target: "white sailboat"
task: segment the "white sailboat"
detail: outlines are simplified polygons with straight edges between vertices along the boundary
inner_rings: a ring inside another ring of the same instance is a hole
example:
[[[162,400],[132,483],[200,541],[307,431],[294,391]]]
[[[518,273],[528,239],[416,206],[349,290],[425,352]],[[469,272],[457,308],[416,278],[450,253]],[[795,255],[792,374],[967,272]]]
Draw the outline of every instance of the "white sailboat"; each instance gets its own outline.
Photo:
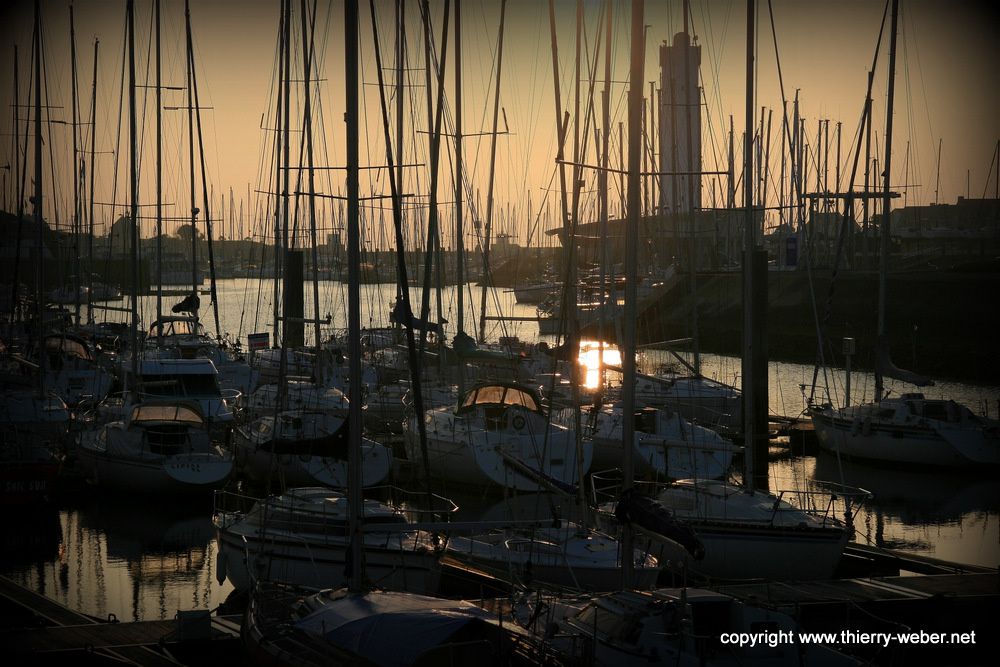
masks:
[[[635,426],[633,436],[632,453],[637,472],[660,480],[693,477],[713,480],[725,476],[739,448],[713,430],[690,422],[676,412],[664,409],[646,408],[633,414]],[[602,470],[619,466],[622,456],[624,415],[619,401],[584,415],[585,434],[591,439],[594,449],[593,468]]]
[[[85,400],[95,403],[104,399],[112,387],[113,379],[112,373],[95,359],[94,349],[84,338],[68,333],[46,335],[41,353],[47,356],[43,384],[58,395],[70,406],[75,406]]]
[[[810,412],[820,446],[831,452],[853,458],[874,460],[883,462],[954,468],[965,468],[1000,465],[1000,421],[975,415],[966,407],[948,399],[927,399],[920,393],[907,393],[900,396],[838,409],[829,405],[814,407]]]
[[[320,485],[335,488],[345,488],[348,482],[347,459],[347,420],[343,414],[338,415],[324,410],[299,408],[262,414],[234,432],[234,453],[239,471],[247,477],[259,483],[266,483],[273,478],[283,487]],[[362,481],[365,487],[380,484],[388,478],[392,470],[392,454],[388,446],[363,438],[361,451]]]
[[[512,581],[527,586],[539,584],[589,591],[607,591],[616,589],[622,585],[621,562],[622,549],[618,540],[611,536],[571,522],[556,522],[560,525],[534,526],[528,530],[503,529],[471,536],[452,536],[446,545],[448,554],[506,581]],[[654,585],[660,568],[656,558],[634,549],[632,556],[634,576],[630,586],[639,589],[648,589]]]
[[[195,404],[179,401],[158,401],[133,405],[126,420],[111,422],[81,434],[77,451],[78,466],[92,483],[106,488],[151,493],[182,493],[209,490],[222,486],[233,470],[233,458],[212,441],[205,419]]]
[[[431,474],[453,483],[514,489],[520,491],[537,491],[554,486],[568,488],[576,484],[582,472],[589,470],[592,458],[592,444],[584,442],[581,448],[582,458],[578,458],[574,434],[566,428],[552,423],[543,409],[538,394],[533,388],[514,382],[498,382],[475,386],[463,395],[455,408],[437,408],[409,418],[405,433],[406,452],[411,461],[421,460],[416,419],[423,419],[426,425],[428,455]]]
[[[163,316],[152,322],[146,337],[147,348],[145,354],[147,358],[169,358],[182,359],[203,358],[211,360],[216,367],[220,386],[229,393],[232,398],[249,393],[257,383],[258,372],[250,367],[241,354],[211,338],[196,316]]]
[[[213,520],[217,530],[220,554],[217,576],[221,584],[227,577],[238,590],[248,590],[253,579],[314,588],[341,587],[347,584],[346,568],[350,546],[349,520],[350,502],[342,493],[323,487],[299,487],[255,502],[248,512],[226,509],[237,501],[254,501],[225,492],[216,493],[216,510]],[[416,593],[434,593],[441,575],[438,561],[442,544],[430,532],[406,528],[408,520],[402,511],[376,500],[363,500],[366,524],[392,526],[391,532],[366,531],[364,537],[366,576],[379,587]]]
[[[888,376],[918,386],[933,385],[931,380],[898,368],[890,360],[886,330],[886,288],[890,235],[892,130],[895,68],[895,45],[897,30],[897,6],[893,4],[886,123],[885,162],[880,247],[878,307],[874,398],[871,402],[837,408],[830,403],[811,405],[809,411],[821,447],[837,454],[887,463],[969,468],[1000,465],[1000,421],[974,416],[969,409],[950,400],[925,398],[922,393],[908,393],[890,399],[884,389],[884,377]],[[850,403],[849,391],[844,403]]]
[[[664,371],[652,375],[636,374],[636,401],[643,406],[665,407],[678,412],[686,419],[705,425],[726,433],[740,432],[743,422],[741,393],[734,387],[697,374],[686,375],[671,371]]]

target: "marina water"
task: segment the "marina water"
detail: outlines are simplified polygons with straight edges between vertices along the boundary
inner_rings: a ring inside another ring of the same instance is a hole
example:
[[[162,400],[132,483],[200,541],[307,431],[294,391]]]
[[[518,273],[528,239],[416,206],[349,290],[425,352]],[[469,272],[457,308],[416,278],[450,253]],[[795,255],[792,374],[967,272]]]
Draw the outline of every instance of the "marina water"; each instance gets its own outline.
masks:
[[[211,499],[182,505],[163,497],[98,495],[86,489],[62,497],[27,514],[8,517],[0,550],[0,573],[76,610],[106,619],[110,613],[122,621],[171,619],[178,610],[215,609],[233,592],[230,584],[216,581],[217,550],[211,520]],[[994,567],[1000,565],[1000,482],[994,474],[952,473],[936,470],[908,470],[840,460],[825,452],[805,454],[774,445],[769,466],[772,488],[807,488],[819,479],[861,487],[874,495],[855,518],[856,541],[964,563]],[[270,280],[220,280],[218,289],[220,329],[245,345],[247,333],[270,331],[274,287]],[[813,366],[772,361],[769,366],[769,399],[772,414],[795,417],[803,410],[812,384]],[[1000,388],[942,382],[921,390],[929,397],[949,397],[980,413],[985,407],[995,417],[1000,399]],[[393,284],[371,284],[362,287],[363,327],[385,326],[397,292]],[[320,282],[321,319],[331,314],[330,324],[322,327],[323,337],[346,327],[346,288],[341,282]],[[461,519],[500,518],[509,509],[500,498],[470,497],[467,491],[450,494],[461,507]],[[702,371],[706,376],[738,385],[739,360],[730,356],[702,355]],[[529,342],[537,340],[536,323],[488,321],[487,340],[510,335]],[[513,293],[496,289],[487,301],[490,315],[534,316],[535,307],[514,304]],[[851,383],[854,400],[870,400],[873,380],[869,373],[853,373]],[[550,512],[548,499],[524,496],[514,500],[519,518],[533,511]],[[664,350],[644,350],[639,367],[649,372],[670,359]],[[442,295],[446,318],[454,328],[457,287],[446,287]],[[139,309],[146,327],[156,317],[155,296],[143,296]],[[203,294],[201,316],[209,331],[214,328],[209,298]],[[465,303],[478,305],[478,286],[468,285]],[[843,391],[843,370],[828,371],[839,392]],[[478,329],[478,315],[466,315],[466,331]],[[306,283],[306,318],[311,318],[311,283]],[[888,385],[893,394],[916,390],[900,383]],[[181,296],[163,298],[165,314]],[[414,310],[418,308],[419,289],[413,287]],[[306,325],[307,342],[313,327]]]

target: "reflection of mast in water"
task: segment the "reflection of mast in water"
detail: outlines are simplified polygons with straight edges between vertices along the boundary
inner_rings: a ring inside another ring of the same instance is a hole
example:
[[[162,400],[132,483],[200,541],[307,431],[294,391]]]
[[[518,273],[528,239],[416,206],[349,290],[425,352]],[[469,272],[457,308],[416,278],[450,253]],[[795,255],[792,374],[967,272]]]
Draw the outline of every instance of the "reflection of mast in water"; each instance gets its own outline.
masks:
[[[877,508],[875,510],[876,525],[875,534],[875,546],[881,548],[885,548],[884,529],[884,517],[881,509]]]

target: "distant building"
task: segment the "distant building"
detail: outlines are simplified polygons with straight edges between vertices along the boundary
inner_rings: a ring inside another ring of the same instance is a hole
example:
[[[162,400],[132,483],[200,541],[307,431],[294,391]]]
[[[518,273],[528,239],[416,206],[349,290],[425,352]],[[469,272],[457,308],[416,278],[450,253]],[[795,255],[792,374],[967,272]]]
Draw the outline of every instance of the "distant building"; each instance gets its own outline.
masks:
[[[892,211],[890,228],[892,235],[902,237],[942,238],[958,236],[983,238],[996,237],[1000,232],[1000,199],[967,199],[960,196],[955,204],[933,204],[922,206],[907,206]]]
[[[693,44],[687,32],[680,32],[674,36],[672,45],[663,44],[660,48],[661,85],[659,111],[659,172],[696,172],[702,171],[701,148],[701,111],[698,75],[701,59],[700,46]],[[686,213],[701,208],[701,177],[697,175],[661,175],[660,180],[660,211]]]
[[[688,214],[647,216],[639,218],[638,243],[639,264],[642,270],[662,268],[675,264],[687,266],[691,255],[698,270],[720,269],[739,265],[743,240],[743,227],[746,217],[743,210],[698,210]],[[625,220],[609,220],[605,239],[599,222],[581,223],[577,227],[578,260],[584,264],[601,262],[605,257],[612,266],[624,264]],[[557,235],[565,248],[566,242],[565,233],[561,228],[546,233]],[[759,227],[763,221],[763,211],[755,211],[755,224]]]

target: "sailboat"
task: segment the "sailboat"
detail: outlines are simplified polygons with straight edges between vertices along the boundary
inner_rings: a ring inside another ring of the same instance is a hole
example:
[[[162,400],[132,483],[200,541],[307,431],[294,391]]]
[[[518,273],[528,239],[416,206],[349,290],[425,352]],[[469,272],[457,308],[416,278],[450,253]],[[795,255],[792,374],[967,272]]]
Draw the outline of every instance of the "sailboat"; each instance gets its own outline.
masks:
[[[638,473],[659,479],[696,477],[706,479],[717,479],[725,476],[739,448],[712,429],[689,422],[676,411],[648,407],[634,413],[633,456]],[[591,439],[594,449],[594,468],[601,470],[612,468],[619,464],[623,445],[622,434],[624,415],[620,401],[591,411],[585,418],[585,433]]]
[[[234,451],[241,473],[259,483],[266,483],[273,475],[283,487],[318,485],[334,488],[345,488],[348,482],[347,460],[348,421],[344,415],[316,406],[273,411],[262,411],[245,426],[234,429]],[[388,478],[392,470],[392,453],[388,447],[366,438],[362,443],[362,479],[365,486],[378,485]]]
[[[872,402],[838,408],[829,403],[810,406],[809,411],[821,447],[837,454],[895,464],[909,464],[955,468],[992,467],[1000,465],[1000,421],[975,415],[966,407],[948,399],[929,399],[917,391],[890,398],[884,390],[884,377],[888,376],[920,387],[934,384],[931,380],[896,367],[889,356],[885,323],[887,269],[890,240],[890,178],[897,22],[897,3],[893,2],[892,17],[886,131],[884,180],[879,272],[878,328],[876,349],[875,394]]]
[[[970,409],[949,399],[928,399],[919,391],[873,402],[838,408],[828,404],[811,407],[809,411],[820,445],[826,450],[848,457],[890,463],[956,468],[991,467],[1000,466],[1000,421],[973,414]]]
[[[38,352],[47,356],[46,372],[43,383],[71,406],[75,406],[86,400],[93,403],[99,402],[105,398],[112,387],[113,374],[96,359],[94,347],[85,339],[74,334],[62,332],[46,335]]]
[[[685,374],[670,370],[663,370],[650,375],[636,374],[636,393],[639,404],[656,407],[666,407],[677,412],[685,418],[725,433],[738,433],[742,426],[742,396],[737,388],[704,376],[697,372]]]
[[[452,536],[447,543],[447,554],[501,579],[532,587],[539,585],[586,591],[609,591],[620,587],[622,578],[621,569],[622,549],[619,541],[612,536],[572,522],[556,521],[547,526],[533,526],[527,530],[507,529],[469,536]],[[631,583],[632,588],[647,590],[655,584],[661,567],[656,558],[639,550],[633,550],[632,563],[635,574]]]
[[[183,493],[209,490],[220,487],[226,482],[233,470],[233,458],[213,442],[205,419],[196,404],[179,401],[145,401],[132,406],[126,419],[109,423],[81,434],[77,450],[78,466],[90,481],[103,487],[147,493]]]
[[[226,492],[217,492],[213,521],[217,530],[220,556],[217,577],[221,584],[227,577],[237,590],[248,591],[254,578],[316,589],[342,586],[347,583],[346,570],[350,549],[349,517],[350,501],[343,493],[324,487],[296,487],[257,501]],[[380,587],[423,594],[436,592],[440,576],[441,541],[431,533],[406,526],[410,521],[399,507],[374,500],[364,500],[364,512],[367,524],[392,528],[386,532],[366,532],[364,536],[366,555],[366,575]],[[253,504],[247,512],[235,509],[241,502]]]
[[[424,420],[426,427],[429,462],[433,476],[455,483],[528,491],[543,490],[555,486],[565,489],[574,486],[582,473],[590,469],[593,445],[585,442],[581,450],[582,458],[578,458],[574,433],[567,428],[551,422],[534,387],[516,382],[488,382],[474,386],[458,399],[457,406],[432,409],[408,419],[405,435],[407,456],[415,462],[420,456],[416,419]]]

